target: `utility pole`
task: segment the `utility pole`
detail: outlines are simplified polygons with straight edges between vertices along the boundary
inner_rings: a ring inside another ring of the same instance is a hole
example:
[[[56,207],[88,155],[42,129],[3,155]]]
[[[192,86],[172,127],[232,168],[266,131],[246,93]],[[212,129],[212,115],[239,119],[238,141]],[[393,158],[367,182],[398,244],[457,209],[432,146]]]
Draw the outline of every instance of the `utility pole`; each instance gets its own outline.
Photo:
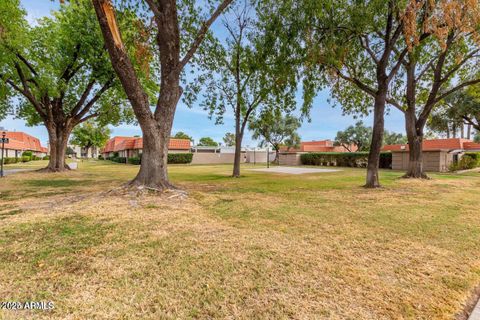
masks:
[[[1,150],[1,160],[0,173],[0,177],[4,177],[4,168],[3,170],[4,164],[4,147],[5,143],[8,143],[8,138],[6,138],[6,133],[4,130],[2,133],[2,137],[1,141],[2,145]]]

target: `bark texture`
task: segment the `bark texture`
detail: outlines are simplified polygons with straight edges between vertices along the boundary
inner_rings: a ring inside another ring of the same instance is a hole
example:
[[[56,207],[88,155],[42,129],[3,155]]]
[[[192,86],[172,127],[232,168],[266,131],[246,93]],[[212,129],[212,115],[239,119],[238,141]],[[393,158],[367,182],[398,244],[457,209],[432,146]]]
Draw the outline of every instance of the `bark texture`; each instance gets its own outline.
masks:
[[[168,178],[167,162],[168,146],[173,122],[177,104],[183,92],[180,82],[180,75],[183,69],[192,57],[202,42],[210,26],[232,0],[224,0],[217,8],[210,18],[203,23],[186,54],[182,59],[180,55],[180,33],[176,0],[150,0],[146,1],[153,15],[157,29],[156,42],[159,55],[161,69],[160,74],[160,90],[155,110],[152,114],[148,97],[137,76],[133,65],[126,51],[118,28],[112,3],[108,0],[92,0],[99,23],[113,67],[120,80],[130,102],[143,134],[143,148],[141,165],[138,175],[128,184],[131,186],[140,187],[144,186],[156,190],[163,190],[173,188]]]

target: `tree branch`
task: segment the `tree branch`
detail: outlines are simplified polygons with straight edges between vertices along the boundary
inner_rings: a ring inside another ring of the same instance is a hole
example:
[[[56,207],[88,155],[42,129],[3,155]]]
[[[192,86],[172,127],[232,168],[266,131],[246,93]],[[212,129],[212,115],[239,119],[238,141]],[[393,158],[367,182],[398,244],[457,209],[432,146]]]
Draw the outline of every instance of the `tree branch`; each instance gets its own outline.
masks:
[[[94,80],[90,80],[86,87],[86,88],[83,93],[79,100],[75,106],[71,111],[70,114],[72,117],[76,115],[84,104],[94,85],[96,81]]]
[[[113,81],[113,77],[104,84],[100,90],[99,89],[93,98],[92,98],[78,114],[74,115],[75,118],[80,119],[85,116],[94,105],[100,98],[104,92],[106,92],[111,86]]]
[[[234,0],[223,0],[222,2],[216,9],[210,18],[204,22],[199,30],[195,39],[183,59],[182,58],[178,67],[179,69],[178,71],[182,70],[184,66],[188,63],[202,42],[205,37],[208,30],[213,23],[217,18],[230,4]]]

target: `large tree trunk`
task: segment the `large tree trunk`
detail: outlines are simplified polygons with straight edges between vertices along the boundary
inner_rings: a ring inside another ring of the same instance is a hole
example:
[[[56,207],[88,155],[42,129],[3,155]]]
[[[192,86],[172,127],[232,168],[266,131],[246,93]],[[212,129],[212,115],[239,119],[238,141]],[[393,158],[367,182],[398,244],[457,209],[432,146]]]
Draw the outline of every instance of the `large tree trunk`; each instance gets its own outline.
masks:
[[[378,167],[379,169],[380,154],[383,141],[384,127],[384,113],[386,101],[386,89],[380,92],[375,98],[374,111],[374,119],[372,139],[368,158],[367,173],[366,182],[365,187],[370,188],[376,188],[380,187],[379,178]]]
[[[69,137],[72,129],[66,127],[62,125],[54,125],[51,123],[47,123],[46,126],[49,135],[50,151],[50,157],[48,166],[41,171],[60,172],[70,170],[70,167],[66,163],[65,159],[67,146]]]
[[[179,84],[179,79],[176,75],[175,77],[164,79],[161,89],[157,110],[155,113],[154,118],[148,117],[137,116],[143,133],[143,149],[140,170],[135,179],[129,183],[133,186],[145,186],[149,188],[160,190],[171,189],[176,189],[169,181],[167,165],[168,157],[168,148],[176,107],[182,93],[182,89]]]
[[[170,183],[168,177],[167,163],[168,155],[168,144],[170,132],[166,132],[165,126],[160,126],[153,119],[149,125],[150,129],[146,130],[143,130],[143,147],[140,170],[137,175],[129,184],[129,185],[138,187],[143,186],[157,190],[161,190],[174,188]]]
[[[415,108],[410,108],[405,111],[405,120],[406,130],[409,147],[409,162],[407,172],[404,176],[406,178],[428,178],[424,172],[423,165],[423,135],[424,137],[423,128],[424,126],[421,121],[416,119]]]

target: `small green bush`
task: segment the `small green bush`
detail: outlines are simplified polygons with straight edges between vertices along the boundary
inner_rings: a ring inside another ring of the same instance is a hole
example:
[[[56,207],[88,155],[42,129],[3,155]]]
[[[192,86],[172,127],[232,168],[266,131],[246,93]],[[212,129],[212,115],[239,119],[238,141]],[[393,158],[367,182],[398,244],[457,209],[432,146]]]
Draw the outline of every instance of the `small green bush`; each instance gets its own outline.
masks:
[[[43,160],[50,160],[50,156],[47,155],[43,157]]]
[[[29,156],[22,156],[21,159],[21,161],[25,163],[26,162],[27,162],[31,161],[31,157]]]
[[[104,160],[104,157],[101,155],[99,155],[98,158],[100,160]]]
[[[33,156],[33,152],[31,151],[24,151],[22,154],[22,156],[27,156],[31,158]]]
[[[18,162],[19,160],[17,158],[13,157],[9,157],[7,158],[8,157],[4,158],[4,164],[13,164]]]
[[[474,155],[472,158],[471,154],[466,153],[457,163],[452,163],[449,167],[449,171],[467,170],[480,166],[479,162],[478,161]]]
[[[193,157],[193,153],[169,153],[167,157],[167,163],[172,164],[187,164],[192,162]]]
[[[132,158],[128,158],[128,163],[134,165],[140,165],[141,161],[142,160],[138,157],[130,157]]]
[[[35,155],[32,155],[31,160],[33,161],[37,161],[42,159],[42,158]]]
[[[475,163],[475,167],[480,167],[480,152],[466,152],[463,157],[468,157],[472,159]]]

